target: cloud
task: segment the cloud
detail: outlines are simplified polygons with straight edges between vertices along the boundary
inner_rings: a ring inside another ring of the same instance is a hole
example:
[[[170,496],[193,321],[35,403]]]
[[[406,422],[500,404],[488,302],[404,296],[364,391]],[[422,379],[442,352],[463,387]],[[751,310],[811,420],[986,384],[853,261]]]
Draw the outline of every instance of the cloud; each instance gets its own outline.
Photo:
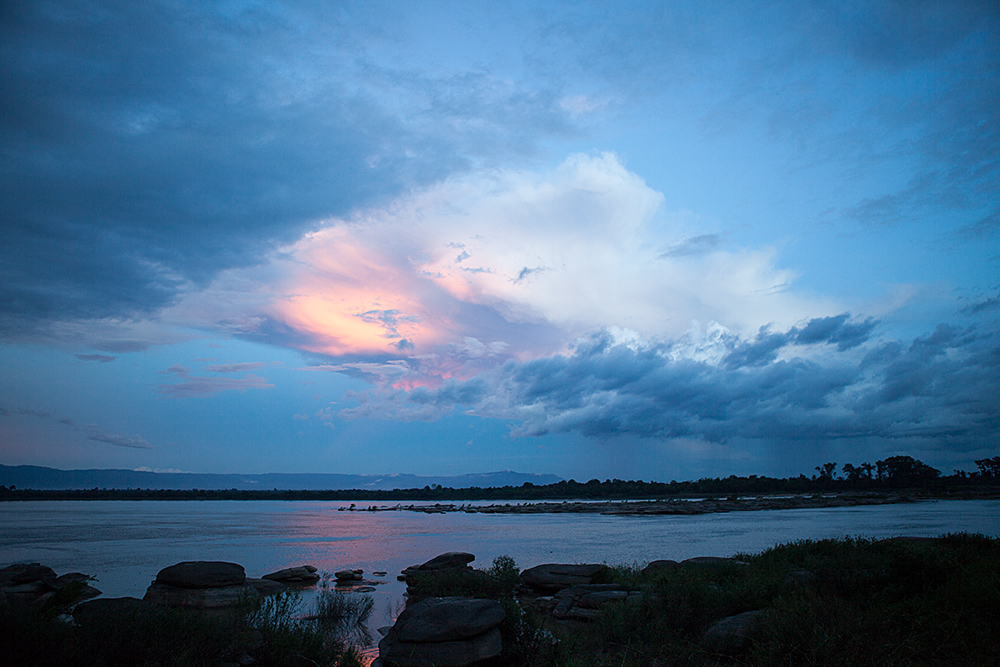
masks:
[[[182,365],[176,364],[169,367],[160,373],[178,375],[183,381],[172,384],[159,384],[159,393],[171,398],[198,398],[209,397],[225,391],[238,391],[242,392],[249,388],[256,389],[270,389],[275,387],[264,378],[252,375],[240,378],[214,377],[202,377],[190,375],[190,369]]]
[[[237,373],[260,369],[268,365],[263,362],[242,362],[244,363],[226,364],[218,364],[206,366],[205,370],[218,373]]]
[[[987,444],[1000,426],[1000,400],[993,388],[1000,382],[1000,336],[995,328],[941,326],[907,346],[897,341],[872,341],[858,332],[876,327],[871,321],[851,324],[845,316],[815,320],[782,332],[763,330],[750,339],[725,331],[691,336],[663,343],[628,344],[604,331],[579,340],[571,353],[522,361],[510,360],[492,371],[467,381],[450,380],[435,388],[367,392],[353,397],[358,404],[339,413],[343,418],[434,419],[458,408],[482,416],[514,420],[514,436],[574,433],[597,438],[627,437],[698,440],[715,443],[747,440],[815,446],[824,442],[864,439],[964,448]]]
[[[94,361],[104,363],[108,363],[116,360],[117,357],[99,354],[77,354],[76,357],[83,361]]]
[[[101,431],[97,426],[89,425],[83,429],[90,440],[109,444],[121,447],[143,449],[153,449],[154,447],[145,439],[137,435],[128,435],[117,433],[108,433]]]
[[[434,73],[401,67],[395,55],[382,58],[381,47],[390,42],[383,25],[361,12],[353,20],[324,6],[290,2],[248,7],[157,2],[88,5],[59,0],[48,4],[23,3],[0,16],[0,93],[7,102],[0,113],[0,135],[6,167],[0,175],[0,189],[5,193],[3,241],[0,246],[0,334],[6,340],[38,339],[53,323],[143,319],[176,302],[180,295],[206,286],[220,270],[259,263],[276,245],[292,242],[318,221],[434,181],[477,161],[533,153],[540,137],[572,131],[555,96],[485,72]]]
[[[684,236],[683,224],[662,209],[663,198],[610,153],[572,156],[550,172],[504,170],[451,179],[400,198],[386,206],[367,209],[346,220],[337,219],[275,253],[267,265],[224,273],[210,289],[163,313],[169,319],[181,312],[211,314],[211,308],[197,304],[222,302],[244,314],[225,313],[255,323],[239,335],[346,360],[337,370],[361,374],[372,370],[350,364],[395,362],[394,386],[434,385],[451,378],[469,378],[506,360],[546,355],[565,349],[566,342],[598,328],[628,329],[648,338],[682,335],[695,322],[725,321],[735,332],[746,333],[765,325],[788,326],[813,315],[836,311],[833,303],[792,293],[793,272],[777,267],[774,249],[719,249],[715,235]]]
[[[144,438],[138,435],[129,435],[118,433],[108,433],[95,424],[90,424],[79,426],[69,416],[57,417],[47,411],[25,408],[16,408],[10,409],[0,404],[0,416],[7,417],[14,415],[21,416],[26,416],[57,423],[71,430],[84,433],[89,440],[127,448],[154,449],[153,445]]]

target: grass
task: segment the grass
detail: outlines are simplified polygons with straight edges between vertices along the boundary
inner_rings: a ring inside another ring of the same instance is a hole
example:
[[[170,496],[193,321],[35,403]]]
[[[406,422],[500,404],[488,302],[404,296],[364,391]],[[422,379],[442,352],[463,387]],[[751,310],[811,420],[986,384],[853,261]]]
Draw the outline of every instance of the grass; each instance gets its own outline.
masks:
[[[592,623],[583,625],[557,624],[519,605],[511,596],[498,596],[509,616],[503,628],[504,654],[494,663],[499,667],[631,667],[716,666],[861,667],[945,665],[1000,666],[1000,655],[994,646],[1000,633],[1000,540],[979,535],[951,534],[929,541],[878,541],[854,538],[792,542],[755,554],[737,554],[748,566],[723,563],[644,574],[638,566],[610,566],[600,575],[603,583],[619,583],[644,593],[638,600],[606,604]],[[722,649],[703,642],[705,630],[722,618],[753,610],[767,610],[749,641]],[[453,592],[458,582],[448,581],[449,593],[486,596],[482,577],[466,592]],[[560,640],[554,647],[542,628],[550,629]],[[511,563],[503,564],[509,578]],[[491,567],[490,578],[500,579]]]

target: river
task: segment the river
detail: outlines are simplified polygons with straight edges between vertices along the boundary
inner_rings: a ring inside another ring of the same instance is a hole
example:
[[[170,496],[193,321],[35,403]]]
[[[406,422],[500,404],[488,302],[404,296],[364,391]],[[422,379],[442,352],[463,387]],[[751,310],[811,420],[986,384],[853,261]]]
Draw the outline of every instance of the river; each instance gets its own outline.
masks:
[[[252,577],[288,567],[311,563],[321,571],[362,568],[369,579],[374,571],[388,572],[373,594],[376,604],[370,626],[391,624],[393,612],[402,606],[405,586],[394,578],[400,570],[448,551],[469,551],[477,556],[473,566],[486,569],[497,555],[510,555],[521,569],[548,562],[631,564],[653,560],[754,553],[781,542],[846,536],[885,537],[902,535],[929,536],[965,531],[1000,537],[1000,500],[940,500],[888,505],[744,512],[679,516],[608,516],[589,514],[492,514],[341,511],[351,503],[308,501],[37,501],[0,503],[0,567],[17,562],[41,562],[59,572],[78,571],[95,576],[104,596],[141,596],[159,569],[189,559],[239,562]]]

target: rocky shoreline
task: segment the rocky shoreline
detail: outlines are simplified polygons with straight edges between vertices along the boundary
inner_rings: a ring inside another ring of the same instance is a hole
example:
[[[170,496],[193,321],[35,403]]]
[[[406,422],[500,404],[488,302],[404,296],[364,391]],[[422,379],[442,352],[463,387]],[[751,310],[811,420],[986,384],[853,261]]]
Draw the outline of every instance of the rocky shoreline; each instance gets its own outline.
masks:
[[[480,505],[471,504],[437,503],[430,505],[404,504],[358,507],[354,504],[337,511],[367,511],[371,512],[408,511],[432,514],[456,512],[490,514],[581,513],[624,516],[647,515],[691,515],[728,512],[826,508],[856,506],[880,505],[917,502],[913,496],[901,494],[861,493],[857,494],[821,494],[786,496],[762,496],[753,498],[636,500],[533,502]]]

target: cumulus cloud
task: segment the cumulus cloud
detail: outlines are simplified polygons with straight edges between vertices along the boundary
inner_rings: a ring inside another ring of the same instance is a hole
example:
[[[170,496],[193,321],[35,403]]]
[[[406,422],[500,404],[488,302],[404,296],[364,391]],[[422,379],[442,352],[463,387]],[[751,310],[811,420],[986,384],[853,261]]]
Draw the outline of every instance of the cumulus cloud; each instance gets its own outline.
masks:
[[[766,325],[788,326],[814,315],[837,312],[835,304],[789,290],[796,274],[778,266],[772,248],[720,248],[715,235],[690,236],[682,219],[663,210],[663,197],[610,153],[572,156],[551,172],[503,170],[451,179],[396,200],[387,206],[367,209],[346,220],[336,219],[274,254],[266,266],[227,272],[208,290],[163,313],[168,319],[182,312],[208,314],[212,310],[197,303],[226,302],[228,310],[243,307],[242,320],[255,323],[240,335],[345,359],[335,370],[375,377],[401,388],[472,377],[509,359],[526,359],[565,350],[566,342],[599,328],[628,330],[648,339],[682,335],[695,322],[725,321],[731,330],[744,335]],[[851,330],[837,329],[847,345]]]
[[[909,343],[869,340],[874,325],[871,321],[852,322],[845,315],[812,320],[783,332],[762,331],[747,339],[723,330],[663,343],[629,344],[604,331],[578,340],[571,354],[508,362],[488,373],[467,381],[451,380],[434,389],[425,387],[408,391],[370,392],[354,397],[358,404],[341,412],[344,418],[432,419],[455,409],[516,422],[515,436],[538,436],[553,433],[574,433],[601,438],[623,436],[727,442],[737,439],[810,443],[867,438],[911,442],[937,442],[966,448],[990,442],[1000,424],[1000,398],[993,389],[1000,383],[1000,337],[995,329],[942,327]]]

